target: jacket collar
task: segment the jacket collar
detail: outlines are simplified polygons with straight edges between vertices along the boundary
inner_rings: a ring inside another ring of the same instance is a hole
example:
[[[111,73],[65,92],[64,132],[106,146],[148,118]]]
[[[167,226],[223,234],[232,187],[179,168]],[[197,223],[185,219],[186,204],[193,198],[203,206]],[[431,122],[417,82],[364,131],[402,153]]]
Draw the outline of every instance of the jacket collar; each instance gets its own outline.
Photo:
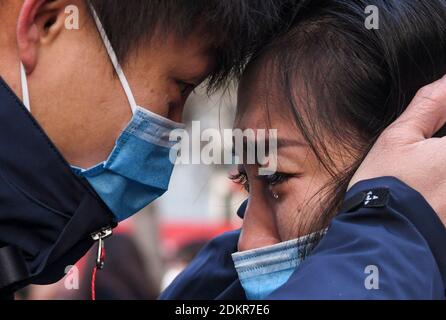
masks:
[[[104,227],[115,226],[113,215],[87,182],[74,174],[68,164],[36,121],[1,77],[0,79],[0,247],[13,247],[20,253],[26,266],[27,277],[8,285],[14,290],[29,283],[44,284],[54,282],[63,277],[66,267],[73,264],[86,253],[93,243],[90,234]],[[5,281],[0,281],[0,293],[5,285]]]

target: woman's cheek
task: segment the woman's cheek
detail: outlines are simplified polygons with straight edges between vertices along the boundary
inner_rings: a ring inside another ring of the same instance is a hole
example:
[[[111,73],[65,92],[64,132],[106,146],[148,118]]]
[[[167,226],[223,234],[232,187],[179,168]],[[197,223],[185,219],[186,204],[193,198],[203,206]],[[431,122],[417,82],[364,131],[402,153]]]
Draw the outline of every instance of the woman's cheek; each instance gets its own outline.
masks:
[[[272,188],[272,193],[278,195],[277,200],[272,194],[272,203],[273,213],[276,220],[277,228],[282,241],[292,240],[298,237],[298,233],[299,223],[302,219],[301,213],[302,211],[304,195],[302,194],[299,182],[291,180],[279,186]]]
[[[271,190],[280,196],[274,202],[273,209],[278,231],[282,241],[291,240],[313,232],[313,221],[318,221],[315,215],[320,214],[320,204],[318,200],[318,194],[322,187],[322,181],[315,181],[318,179],[300,179],[293,179]]]

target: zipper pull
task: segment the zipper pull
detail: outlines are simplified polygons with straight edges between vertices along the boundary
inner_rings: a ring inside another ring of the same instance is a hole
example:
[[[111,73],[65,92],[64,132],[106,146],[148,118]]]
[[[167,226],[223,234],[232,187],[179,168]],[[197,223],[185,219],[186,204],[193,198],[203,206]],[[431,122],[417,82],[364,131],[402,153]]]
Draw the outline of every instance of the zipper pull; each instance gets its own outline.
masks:
[[[96,262],[96,267],[100,270],[104,269],[105,261],[105,244],[104,240],[109,237],[113,234],[113,231],[111,227],[107,227],[102,229],[101,230],[91,234],[91,236],[93,240],[98,242],[98,248]]]
[[[96,261],[96,265],[93,270],[91,282],[91,296],[92,300],[96,300],[96,276],[97,270],[103,270],[105,263],[105,247],[104,240],[109,237],[113,234],[112,227],[107,227],[91,234],[93,240],[98,242],[98,249]]]

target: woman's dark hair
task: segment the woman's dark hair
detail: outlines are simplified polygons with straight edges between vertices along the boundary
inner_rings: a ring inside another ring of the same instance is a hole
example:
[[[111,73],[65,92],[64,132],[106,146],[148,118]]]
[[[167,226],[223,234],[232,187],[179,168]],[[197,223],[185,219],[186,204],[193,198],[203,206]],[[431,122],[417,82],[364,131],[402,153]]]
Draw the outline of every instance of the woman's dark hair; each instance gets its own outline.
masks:
[[[168,33],[172,32],[184,38],[193,32],[199,31],[215,49],[216,67],[209,79],[209,89],[215,89],[226,84],[228,80],[239,76],[252,53],[283,30],[289,27],[298,3],[296,0],[87,0],[92,3],[101,20],[119,59],[124,62],[130,51],[136,47],[149,41],[155,32]]]
[[[310,0],[302,2],[302,6],[290,30],[272,43],[256,56],[256,60],[266,61],[273,74],[271,88],[278,89],[281,96],[285,97],[294,116],[296,125],[322,164],[332,177],[332,183],[321,191],[329,204],[321,217],[315,217],[316,221],[306,221],[315,229],[326,226],[338,209],[343,199],[350,179],[380,134],[390,124],[403,112],[420,88],[442,77],[446,72],[446,0]],[[346,169],[337,168],[328,150],[333,148],[334,141],[337,148],[349,157],[351,165]],[[366,8],[371,5],[376,6],[379,14],[379,29],[366,29]],[[279,112],[270,108],[267,112]]]

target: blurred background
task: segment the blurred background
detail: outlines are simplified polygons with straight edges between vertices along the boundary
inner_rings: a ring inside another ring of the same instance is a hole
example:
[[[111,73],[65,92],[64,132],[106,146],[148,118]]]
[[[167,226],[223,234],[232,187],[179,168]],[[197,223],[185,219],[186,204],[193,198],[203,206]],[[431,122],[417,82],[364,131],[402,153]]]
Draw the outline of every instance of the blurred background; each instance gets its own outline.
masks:
[[[201,249],[206,242],[220,233],[240,227],[241,221],[236,214],[237,209],[246,197],[245,190],[228,179],[229,172],[234,168],[222,165],[188,164],[176,166],[172,178],[169,191],[161,198],[127,221],[119,225],[112,237],[106,240],[106,259],[105,268],[97,273],[95,289],[97,299],[156,299],[159,295],[187,265]],[[77,299],[84,300],[91,300],[91,280],[97,252],[97,244],[70,272],[67,268],[67,276],[58,283],[50,286],[30,286],[18,294],[17,299],[40,300],[54,299],[59,300]],[[192,121],[200,121],[201,129],[213,128],[221,131],[232,128],[236,102],[235,90],[228,90],[208,96],[204,89],[200,87],[191,97],[186,108],[185,121],[190,133]],[[231,149],[232,145],[228,144],[221,147]]]

